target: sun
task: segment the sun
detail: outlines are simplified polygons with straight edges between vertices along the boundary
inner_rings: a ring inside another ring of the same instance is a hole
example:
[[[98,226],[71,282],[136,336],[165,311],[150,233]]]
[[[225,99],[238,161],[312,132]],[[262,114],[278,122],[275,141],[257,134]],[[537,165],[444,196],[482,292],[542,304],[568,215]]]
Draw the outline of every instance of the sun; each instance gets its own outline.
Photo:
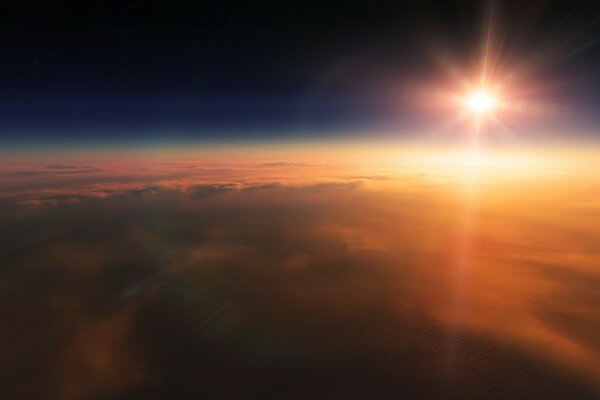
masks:
[[[483,89],[479,89],[466,94],[463,101],[463,106],[468,112],[477,116],[483,116],[491,113],[497,108],[498,104],[498,99],[495,94],[488,90]]]

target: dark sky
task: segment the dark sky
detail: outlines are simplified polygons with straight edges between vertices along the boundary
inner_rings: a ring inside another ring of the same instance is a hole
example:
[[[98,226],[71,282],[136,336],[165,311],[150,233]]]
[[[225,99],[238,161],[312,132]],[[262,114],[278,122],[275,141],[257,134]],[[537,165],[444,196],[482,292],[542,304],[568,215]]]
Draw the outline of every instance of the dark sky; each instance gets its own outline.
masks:
[[[196,1],[12,2],[19,5],[2,5],[0,27],[0,137],[5,140],[28,138],[124,139],[176,135],[210,138],[220,135],[233,138],[253,138],[260,134],[330,131],[376,125],[387,121],[411,126],[413,115],[393,100],[408,84],[434,79],[439,72],[431,54],[436,45],[448,50],[459,63],[467,65],[477,57],[484,18],[489,1],[350,1],[286,1],[272,2]],[[506,35],[505,48],[512,58],[524,57],[541,48],[553,49],[538,74],[549,79],[577,77],[560,94],[572,104],[593,110],[600,84],[596,72],[600,52],[595,44],[600,26],[600,8],[595,1],[497,1],[494,18],[501,32]]]

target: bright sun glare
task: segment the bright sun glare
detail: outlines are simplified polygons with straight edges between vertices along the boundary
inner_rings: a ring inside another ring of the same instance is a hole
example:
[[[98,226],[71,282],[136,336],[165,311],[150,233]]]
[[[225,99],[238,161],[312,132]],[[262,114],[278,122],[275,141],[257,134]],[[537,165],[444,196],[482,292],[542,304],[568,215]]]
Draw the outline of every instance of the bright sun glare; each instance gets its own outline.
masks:
[[[477,90],[466,95],[464,102],[464,106],[469,112],[477,115],[481,115],[488,114],[493,111],[496,107],[498,102],[496,97],[488,91],[484,90]]]

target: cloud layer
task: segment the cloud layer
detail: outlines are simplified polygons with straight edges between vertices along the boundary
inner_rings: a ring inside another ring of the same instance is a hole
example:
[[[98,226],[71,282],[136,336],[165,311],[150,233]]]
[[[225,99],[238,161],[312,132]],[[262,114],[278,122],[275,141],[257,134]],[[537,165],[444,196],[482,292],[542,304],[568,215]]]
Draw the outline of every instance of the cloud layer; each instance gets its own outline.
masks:
[[[527,184],[528,191],[519,190],[521,183],[494,185],[466,182],[464,186],[402,171],[357,170],[329,164],[296,163],[194,164],[176,162],[150,165],[115,165],[5,166],[0,214],[4,225],[0,232],[0,309],[7,328],[0,330],[0,340],[9,344],[0,356],[3,391],[11,398],[85,399],[96,398],[295,398],[518,398],[592,398],[600,394],[600,290],[597,205],[594,186],[573,184],[571,195],[556,191],[552,183]],[[24,171],[86,171],[78,174],[14,174]]]

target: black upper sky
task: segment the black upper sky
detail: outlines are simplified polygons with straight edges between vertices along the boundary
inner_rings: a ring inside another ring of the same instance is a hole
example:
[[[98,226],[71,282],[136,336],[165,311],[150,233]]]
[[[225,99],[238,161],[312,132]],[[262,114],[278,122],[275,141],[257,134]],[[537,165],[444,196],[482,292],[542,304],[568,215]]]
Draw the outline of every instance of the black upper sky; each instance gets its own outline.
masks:
[[[217,133],[237,138],[251,138],[259,132],[311,132],[369,125],[388,120],[411,121],[411,113],[390,100],[397,90],[411,83],[435,78],[439,71],[431,56],[435,44],[449,51],[459,63],[468,64],[477,58],[484,17],[491,3],[483,1],[303,1],[255,2],[212,1],[17,2],[2,5],[0,27],[0,134],[3,139],[28,138],[137,138],[174,133],[210,138]],[[505,47],[513,57],[525,57],[543,45],[557,48],[539,74],[546,77],[578,77],[562,93],[571,103],[592,109],[600,83],[595,75],[600,55],[595,42],[600,26],[600,8],[595,1],[532,1],[497,2],[494,6],[496,24],[507,38]]]

